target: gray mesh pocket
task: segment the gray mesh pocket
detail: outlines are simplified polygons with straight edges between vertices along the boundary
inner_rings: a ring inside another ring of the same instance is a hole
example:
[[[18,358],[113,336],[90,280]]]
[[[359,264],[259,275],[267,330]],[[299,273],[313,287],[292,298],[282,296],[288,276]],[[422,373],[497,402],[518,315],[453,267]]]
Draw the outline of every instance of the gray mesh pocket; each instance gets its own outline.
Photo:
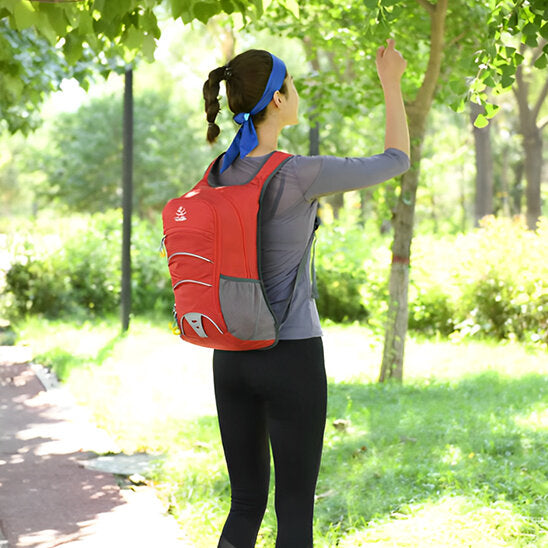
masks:
[[[276,332],[275,321],[265,300],[259,281],[221,276],[220,283],[220,303],[225,322],[230,333],[241,340],[267,340],[276,338]]]

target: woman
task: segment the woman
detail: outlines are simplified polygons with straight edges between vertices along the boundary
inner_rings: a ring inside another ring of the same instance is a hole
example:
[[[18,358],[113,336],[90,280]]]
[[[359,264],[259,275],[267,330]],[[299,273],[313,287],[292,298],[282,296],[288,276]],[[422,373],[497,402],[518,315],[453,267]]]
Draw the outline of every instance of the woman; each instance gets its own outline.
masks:
[[[319,197],[338,192],[359,189],[387,180],[406,171],[409,166],[409,138],[400,82],[407,63],[395,49],[393,39],[377,50],[376,65],[385,96],[386,112],[385,153],[362,158],[313,157],[294,156],[283,165],[270,182],[264,196],[261,223],[261,269],[269,302],[281,324],[279,343],[272,349],[240,352],[214,350],[213,362],[215,393],[221,434],[232,492],[231,507],[218,548],[249,548],[254,546],[267,502],[270,471],[270,441],[275,467],[275,505],[278,525],[276,548],[307,548],[313,546],[312,524],[315,488],[320,464],[326,413],[327,389],[319,318],[312,294],[309,269],[298,269],[304,254],[309,262],[311,235],[314,229]],[[277,147],[279,134],[284,127],[298,123],[298,94],[283,62],[266,51],[251,50],[237,56],[226,65],[212,71],[203,88],[208,125],[207,138],[212,143],[221,131],[214,121],[220,109],[218,98],[220,81],[226,80],[228,104],[241,128],[221,161],[210,173],[210,183],[217,185],[236,185],[249,181]]]

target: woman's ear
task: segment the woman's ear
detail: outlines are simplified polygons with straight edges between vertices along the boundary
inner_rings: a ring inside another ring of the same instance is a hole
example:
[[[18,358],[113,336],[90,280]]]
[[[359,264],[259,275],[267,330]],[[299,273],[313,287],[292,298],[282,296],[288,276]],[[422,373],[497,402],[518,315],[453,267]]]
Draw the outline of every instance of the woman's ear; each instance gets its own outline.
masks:
[[[274,92],[273,99],[275,105],[278,109],[282,104],[282,99],[281,94],[279,90],[278,90]]]

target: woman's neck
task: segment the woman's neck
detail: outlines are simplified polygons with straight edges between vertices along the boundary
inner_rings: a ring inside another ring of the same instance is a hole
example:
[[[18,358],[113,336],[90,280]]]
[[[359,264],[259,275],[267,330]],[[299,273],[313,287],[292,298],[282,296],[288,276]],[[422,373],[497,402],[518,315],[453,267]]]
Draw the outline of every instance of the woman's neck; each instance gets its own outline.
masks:
[[[278,121],[275,116],[268,116],[256,129],[256,131],[259,145],[247,155],[251,157],[258,156],[262,156],[274,151],[278,148],[278,139],[281,129],[279,128]]]

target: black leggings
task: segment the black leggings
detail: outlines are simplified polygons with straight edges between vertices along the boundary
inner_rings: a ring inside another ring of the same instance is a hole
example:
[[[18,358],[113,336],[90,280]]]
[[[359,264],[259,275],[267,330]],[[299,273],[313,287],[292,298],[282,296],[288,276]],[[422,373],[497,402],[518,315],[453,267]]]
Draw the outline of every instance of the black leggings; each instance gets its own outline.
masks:
[[[315,489],[320,463],[326,414],[327,389],[322,342],[320,337],[300,340],[282,340],[271,350],[241,352],[215,351],[213,361],[216,402],[221,433],[231,486],[231,507],[219,544],[220,548],[253,548],[267,504],[270,470],[269,440],[272,447],[275,471],[275,504],[278,526],[276,548],[308,548],[313,546],[312,526]]]

